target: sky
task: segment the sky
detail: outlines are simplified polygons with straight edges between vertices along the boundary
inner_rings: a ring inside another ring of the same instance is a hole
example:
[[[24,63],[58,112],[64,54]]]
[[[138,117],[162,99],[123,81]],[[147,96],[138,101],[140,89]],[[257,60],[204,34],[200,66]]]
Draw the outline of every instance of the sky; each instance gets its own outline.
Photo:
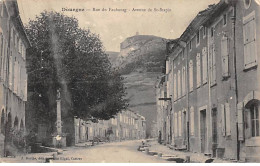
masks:
[[[99,35],[102,41],[106,51],[113,51],[120,52],[120,43],[128,37],[133,36],[138,32],[141,35],[153,35],[169,39],[173,39],[177,38],[181,35],[192,20],[198,13],[198,12],[207,8],[209,4],[219,3],[219,0],[17,0],[22,21],[26,25],[30,19],[32,20],[44,10],[60,12],[66,15],[76,17],[79,21],[79,26],[82,28],[88,28],[93,32]],[[85,11],[68,11],[72,9],[80,9]],[[126,12],[123,12],[125,8]]]

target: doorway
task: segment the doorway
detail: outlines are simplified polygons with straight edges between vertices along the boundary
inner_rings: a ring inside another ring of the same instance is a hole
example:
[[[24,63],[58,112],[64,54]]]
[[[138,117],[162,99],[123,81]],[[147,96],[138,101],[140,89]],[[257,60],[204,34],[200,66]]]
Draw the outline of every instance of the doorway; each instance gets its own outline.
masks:
[[[204,153],[205,151],[206,145],[207,139],[206,141],[207,137],[207,131],[206,116],[206,110],[202,110],[201,112],[200,110],[200,131],[201,147],[201,153]]]

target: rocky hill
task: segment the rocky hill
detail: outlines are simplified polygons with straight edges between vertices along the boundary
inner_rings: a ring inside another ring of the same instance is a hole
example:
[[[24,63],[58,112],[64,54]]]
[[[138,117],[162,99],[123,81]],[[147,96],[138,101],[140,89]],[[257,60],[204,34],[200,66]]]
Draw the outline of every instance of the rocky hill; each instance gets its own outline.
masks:
[[[145,35],[138,35],[127,38],[120,46],[121,50],[116,59],[113,55],[109,55],[115,59],[112,61],[113,65],[117,67],[121,72],[125,78],[124,82],[127,89],[127,97],[130,102],[128,108],[142,115],[146,118],[147,128],[147,135],[150,136],[152,121],[156,121],[156,111],[155,86],[155,82],[158,76],[161,75],[162,67],[165,59],[166,47],[166,43],[168,40],[160,37]]]

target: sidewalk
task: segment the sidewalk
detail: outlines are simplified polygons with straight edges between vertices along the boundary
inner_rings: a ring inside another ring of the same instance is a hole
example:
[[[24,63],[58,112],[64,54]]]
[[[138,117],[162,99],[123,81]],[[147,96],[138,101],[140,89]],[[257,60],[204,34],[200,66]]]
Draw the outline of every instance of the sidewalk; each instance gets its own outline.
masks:
[[[150,141],[146,143],[152,146],[149,147],[149,151],[153,151],[155,152],[162,153],[163,156],[175,156],[184,159],[187,157],[185,156],[190,156],[190,162],[193,163],[203,163],[208,159],[210,159],[210,157],[206,156],[203,154],[199,153],[187,152],[183,151],[179,151],[171,149],[166,146],[160,144],[155,140],[150,140]],[[232,163],[232,161],[228,160],[226,160],[214,158],[213,163]]]

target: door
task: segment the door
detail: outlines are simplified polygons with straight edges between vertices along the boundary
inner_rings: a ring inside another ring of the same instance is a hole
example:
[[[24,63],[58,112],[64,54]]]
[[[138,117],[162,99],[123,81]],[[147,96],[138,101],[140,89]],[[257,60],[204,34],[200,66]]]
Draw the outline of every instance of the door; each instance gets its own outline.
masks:
[[[206,117],[206,110],[202,110],[201,112],[200,110],[200,131],[201,147],[201,153],[204,153],[205,151],[206,144],[207,132]]]

